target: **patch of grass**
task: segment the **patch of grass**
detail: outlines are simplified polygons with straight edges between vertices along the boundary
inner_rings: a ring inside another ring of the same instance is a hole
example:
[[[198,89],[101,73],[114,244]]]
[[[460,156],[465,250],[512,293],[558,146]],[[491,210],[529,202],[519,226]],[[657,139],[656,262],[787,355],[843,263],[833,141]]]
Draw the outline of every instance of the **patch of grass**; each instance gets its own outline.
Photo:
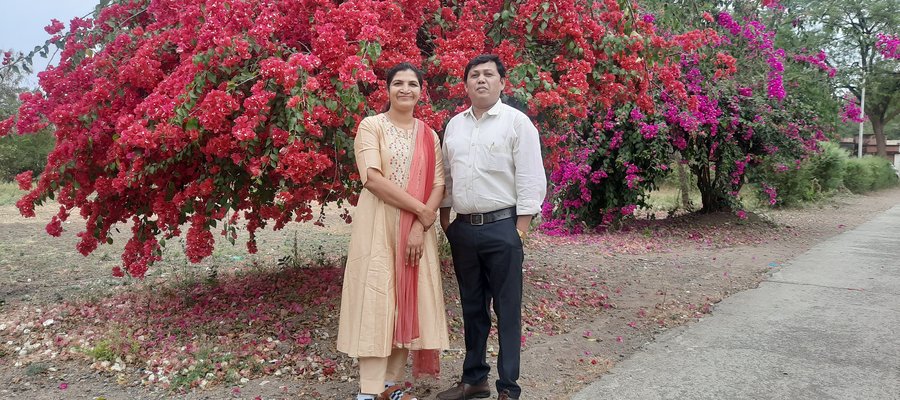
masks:
[[[761,188],[755,184],[744,184],[741,189],[738,197],[742,206],[746,211],[753,212],[758,214],[767,212],[770,208],[767,201],[758,193],[762,192]]]
[[[289,242],[289,247],[288,254],[278,260],[277,263],[279,266],[293,268],[301,268],[304,264],[304,260],[299,248],[298,233],[294,231],[292,242]],[[322,247],[320,244],[319,248],[323,259],[325,252],[321,251]]]
[[[136,341],[132,339],[128,339],[123,336],[115,339],[104,339],[99,341],[94,347],[87,349],[82,349],[82,352],[88,356],[98,361],[105,361],[114,362],[119,358],[125,359],[126,354],[137,354],[140,349],[140,344]]]
[[[176,373],[171,382],[171,388],[175,390],[182,388],[188,388],[192,387],[194,382],[204,378],[207,374],[214,371],[214,364],[208,360],[204,360],[192,366],[184,372]]]
[[[25,371],[26,376],[32,377],[34,376],[43,374],[47,372],[49,368],[46,363],[38,362],[34,362],[36,363],[29,364]]]
[[[677,186],[672,186],[664,185],[657,190],[650,192],[645,199],[647,206],[654,211],[664,211],[672,213],[679,210],[683,210],[682,199],[682,194],[680,190]],[[693,208],[699,208],[701,204],[701,199],[699,190],[692,186],[689,195],[690,201]]]
[[[200,351],[196,354],[198,362],[187,369],[175,374],[171,382],[171,388],[175,390],[192,387],[201,380],[205,378],[211,373],[215,374],[218,370],[220,364],[224,362],[233,362],[233,356],[229,354],[214,356],[212,351],[205,349]],[[239,381],[240,377],[235,368],[226,368],[225,379],[227,381],[233,377],[235,382]]]
[[[118,355],[116,353],[113,349],[112,343],[110,339],[100,340],[93,348],[87,349],[83,352],[87,355],[96,360],[103,361],[107,361],[111,362],[115,361]]]
[[[16,203],[26,192],[20,190],[17,183],[13,182],[0,182],[0,206],[7,205],[12,205]]]

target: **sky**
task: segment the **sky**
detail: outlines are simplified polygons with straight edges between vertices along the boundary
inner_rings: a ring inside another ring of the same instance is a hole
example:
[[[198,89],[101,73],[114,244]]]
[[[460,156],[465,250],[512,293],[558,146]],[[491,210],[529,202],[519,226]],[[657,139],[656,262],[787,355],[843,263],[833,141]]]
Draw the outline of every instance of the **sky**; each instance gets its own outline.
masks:
[[[68,27],[68,22],[75,17],[82,17],[92,12],[100,0],[0,0],[0,45],[0,50],[4,51],[11,50],[21,51],[27,53],[33,50],[35,46],[42,45],[51,37],[43,29],[54,18],[62,22]],[[48,60],[36,55],[34,59],[34,68],[37,72],[46,68]],[[36,76],[31,76],[23,82],[29,86],[36,86],[37,82]],[[58,60],[58,54],[57,59],[53,60],[54,65]],[[51,46],[51,53],[55,47]]]

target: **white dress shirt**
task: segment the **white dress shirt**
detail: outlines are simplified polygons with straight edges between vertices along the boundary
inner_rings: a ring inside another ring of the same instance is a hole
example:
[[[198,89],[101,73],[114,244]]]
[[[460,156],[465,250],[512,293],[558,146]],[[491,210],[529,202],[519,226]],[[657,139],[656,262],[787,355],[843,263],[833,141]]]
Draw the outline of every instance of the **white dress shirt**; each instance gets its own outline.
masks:
[[[541,152],[538,132],[528,116],[516,109],[499,101],[480,118],[476,120],[472,107],[452,118],[446,127],[442,146],[445,172],[445,195],[441,207],[452,207],[458,214],[486,213],[515,206],[519,215],[533,215],[539,213],[546,193],[546,179]]]

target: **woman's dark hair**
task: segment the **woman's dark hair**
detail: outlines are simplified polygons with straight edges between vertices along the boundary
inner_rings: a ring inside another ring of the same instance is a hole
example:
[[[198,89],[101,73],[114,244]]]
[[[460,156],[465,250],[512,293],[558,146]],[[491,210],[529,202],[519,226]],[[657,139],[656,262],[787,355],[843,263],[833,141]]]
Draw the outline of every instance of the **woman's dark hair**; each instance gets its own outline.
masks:
[[[423,81],[423,74],[421,70],[413,65],[407,62],[403,62],[398,64],[397,64],[387,70],[386,75],[386,89],[390,92],[390,86],[392,81],[394,77],[398,72],[410,70],[414,72],[420,87],[422,87]],[[387,112],[390,108],[390,100],[387,101],[381,112]]]
[[[476,57],[469,61],[465,68],[463,79],[464,81],[468,79],[468,75],[471,69],[475,66],[490,62],[494,62],[496,64],[498,75],[499,73],[500,78],[505,78],[506,69],[504,65],[498,55],[494,54],[483,54]]]

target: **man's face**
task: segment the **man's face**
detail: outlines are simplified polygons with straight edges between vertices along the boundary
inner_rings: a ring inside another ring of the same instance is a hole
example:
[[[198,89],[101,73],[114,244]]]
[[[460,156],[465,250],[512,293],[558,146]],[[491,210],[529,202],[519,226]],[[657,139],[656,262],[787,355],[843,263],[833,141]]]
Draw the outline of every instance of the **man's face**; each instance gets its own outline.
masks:
[[[486,108],[491,106],[499,100],[499,96],[505,85],[504,81],[500,76],[495,62],[490,61],[485,63],[476,65],[471,68],[466,79],[465,85],[467,94],[472,102],[473,106],[480,108]]]

